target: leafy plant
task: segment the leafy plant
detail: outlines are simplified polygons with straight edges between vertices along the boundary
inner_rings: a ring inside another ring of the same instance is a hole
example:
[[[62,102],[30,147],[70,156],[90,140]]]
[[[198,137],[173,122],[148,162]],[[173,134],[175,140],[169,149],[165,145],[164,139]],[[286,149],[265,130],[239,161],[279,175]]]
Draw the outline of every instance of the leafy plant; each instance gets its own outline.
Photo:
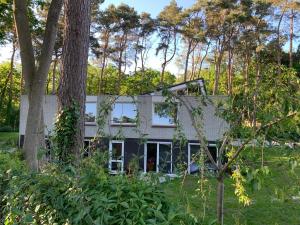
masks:
[[[109,176],[103,168],[97,165],[97,160],[88,159],[77,169],[69,165],[63,168],[51,165],[41,173],[35,174],[25,174],[21,176],[14,177],[10,182],[6,192],[6,205],[4,210],[6,217],[5,224],[9,225],[14,224],[79,224],[77,225],[92,224],[197,224],[197,220],[192,216],[179,211],[168,202],[164,194],[158,186],[145,182],[134,177],[116,176]]]

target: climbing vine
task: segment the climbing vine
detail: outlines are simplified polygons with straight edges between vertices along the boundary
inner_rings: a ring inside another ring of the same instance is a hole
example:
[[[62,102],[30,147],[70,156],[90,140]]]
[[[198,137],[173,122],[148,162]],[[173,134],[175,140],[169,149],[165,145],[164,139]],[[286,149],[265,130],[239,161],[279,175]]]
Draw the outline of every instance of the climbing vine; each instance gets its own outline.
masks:
[[[76,102],[74,100],[70,107],[61,109],[56,118],[54,133],[53,139],[54,147],[53,145],[54,155],[55,157],[59,162],[64,163],[72,163],[72,162],[74,158],[73,154],[70,154],[69,149],[73,147],[75,143],[74,142],[73,136],[76,131],[77,127],[78,119],[79,121],[80,115],[79,104]]]

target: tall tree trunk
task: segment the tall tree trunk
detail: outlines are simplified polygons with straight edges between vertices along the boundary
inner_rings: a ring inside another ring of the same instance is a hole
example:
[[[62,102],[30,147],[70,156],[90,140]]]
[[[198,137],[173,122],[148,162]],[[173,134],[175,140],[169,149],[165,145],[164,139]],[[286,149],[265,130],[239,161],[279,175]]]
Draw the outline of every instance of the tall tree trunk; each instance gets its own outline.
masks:
[[[213,95],[217,95],[219,90],[219,82],[221,70],[222,54],[223,53],[218,53],[217,59],[215,65],[215,77],[214,82]]]
[[[204,55],[201,59],[198,72],[198,76],[196,77],[200,78],[201,76],[202,68],[204,61],[206,58],[208,54],[209,46],[210,48],[210,43],[208,43],[206,50]],[[201,51],[200,54],[201,56]]]
[[[176,36],[177,34],[174,30],[173,35],[173,43],[174,47],[172,55],[168,58],[167,58],[169,47],[171,40],[171,36],[172,34],[169,35],[169,37],[168,41],[167,46],[164,50],[164,62],[162,64],[162,68],[160,84],[163,85],[164,79],[165,70],[167,65],[174,57],[176,53],[177,49],[177,40]]]
[[[220,175],[217,179],[217,218],[218,224],[223,225],[224,223],[224,175]]]
[[[51,94],[54,95],[56,94],[56,78],[57,66],[58,62],[59,58],[58,60],[58,55],[59,54],[55,53],[55,58],[53,63],[52,78],[52,89]]]
[[[233,74],[233,65],[232,61],[233,57],[233,52],[231,48],[230,48],[228,52],[228,58],[227,75],[227,94],[230,95],[232,94],[232,86],[233,76],[232,78]]]
[[[120,93],[121,86],[122,72],[122,63],[123,55],[123,51],[120,51],[119,55],[118,64],[118,80],[116,89],[117,93]]]
[[[84,115],[85,111],[86,89],[87,65],[88,61],[89,38],[90,16],[90,0],[64,0],[65,20],[64,38],[62,60],[62,72],[60,80],[58,95],[59,110],[65,109],[69,109],[74,106],[74,102],[79,105],[80,117],[75,125],[77,129],[72,136],[74,145],[69,147],[71,148],[65,150],[69,152],[71,157],[74,156],[76,165],[80,157],[80,150],[82,149],[84,140]]]
[[[252,119],[252,125],[256,131],[257,125],[257,104],[258,92],[260,76],[260,68],[258,60],[258,58],[257,57],[256,68],[256,72],[255,83],[253,99],[253,109],[252,116],[253,114]]]
[[[135,63],[134,72],[136,74],[138,66],[138,51],[140,39],[138,37],[137,41],[136,46],[134,59]]]
[[[284,9],[279,19],[279,21],[277,27],[277,63],[279,67],[281,64],[281,51],[282,51],[281,47],[280,32],[281,23],[283,19],[284,13],[285,15],[286,10]]]
[[[290,39],[289,54],[289,67],[292,68],[293,66],[293,44],[294,28],[294,19],[295,15],[294,14],[294,10],[291,10],[290,21]]]
[[[24,76],[25,86],[28,96],[29,107],[25,131],[25,137],[23,149],[26,161],[31,170],[38,171],[38,165],[37,152],[43,142],[44,134],[43,118],[42,116],[43,98],[45,91],[45,84],[51,62],[52,53],[54,48],[55,41],[57,30],[57,25],[59,16],[62,6],[62,0],[52,0],[48,12],[42,47],[40,56],[37,60],[34,58],[34,54],[31,35],[26,1],[22,0],[14,0],[14,16],[20,49],[20,52],[22,64],[22,75]],[[37,65],[35,65],[35,61],[37,61]]]
[[[191,53],[192,41],[190,40],[188,40],[188,47],[185,61],[185,65],[184,78],[184,82],[188,81],[187,80],[188,68],[190,53]]]
[[[99,79],[98,88],[98,93],[99,95],[103,93],[103,81],[105,69],[106,65],[107,53],[109,43],[109,39],[110,35],[109,32],[106,32],[105,35],[105,41],[103,51],[103,55],[101,65],[100,75]]]

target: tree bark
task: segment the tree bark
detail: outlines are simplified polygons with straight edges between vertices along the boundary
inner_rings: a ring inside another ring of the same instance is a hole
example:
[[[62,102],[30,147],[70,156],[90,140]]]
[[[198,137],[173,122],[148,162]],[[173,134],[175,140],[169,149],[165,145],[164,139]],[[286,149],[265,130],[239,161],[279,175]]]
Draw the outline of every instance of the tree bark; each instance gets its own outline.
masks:
[[[289,67],[292,68],[293,66],[293,44],[294,28],[294,19],[295,15],[294,14],[294,10],[291,10],[290,21],[290,39],[289,54]]]
[[[279,67],[281,64],[281,53],[282,49],[281,48],[280,33],[280,29],[281,23],[283,19],[283,17],[286,11],[285,7],[279,19],[279,21],[277,27],[277,63]]]
[[[56,77],[57,65],[59,58],[58,60],[58,56],[56,52],[55,57],[53,64],[52,77],[52,89],[51,94],[54,95],[56,94]]]
[[[232,94],[232,88],[233,76],[232,78],[233,74],[233,52],[231,48],[230,48],[228,52],[228,64],[227,69],[228,67],[227,76],[228,74],[227,81],[227,94],[230,95]]]
[[[217,59],[215,65],[215,77],[214,84],[213,95],[217,95],[219,90],[219,82],[221,70],[222,55],[220,55],[222,53],[219,53],[219,55],[218,54]]]
[[[22,76],[24,76],[26,93],[28,93],[28,98],[29,106],[25,132],[25,137],[23,149],[26,161],[30,169],[36,171],[38,170],[38,165],[37,152],[42,142],[40,138],[44,138],[44,132],[43,125],[42,116],[43,98],[45,91],[45,85],[51,61],[52,54],[54,47],[57,30],[57,25],[59,16],[62,6],[62,0],[52,0],[51,4],[49,8],[41,52],[40,57],[36,60],[34,56],[31,34],[26,1],[22,0],[14,0],[14,15],[20,50],[22,65]],[[37,66],[35,63],[37,60]]]
[[[171,40],[171,38],[172,34],[169,35],[169,37],[168,41],[167,46],[164,50],[164,62],[162,64],[162,68],[160,84],[163,85],[164,79],[165,70],[167,65],[174,57],[176,53],[177,49],[177,40],[176,36],[177,34],[175,30],[173,34],[173,38],[174,42],[173,43],[174,47],[172,55],[168,58],[167,59],[168,52],[170,45],[169,47]]]
[[[84,114],[85,110],[86,88],[87,67],[88,61],[89,38],[90,16],[90,0],[64,0],[65,20],[65,24],[64,39],[62,59],[62,72],[60,80],[58,96],[59,110],[72,107],[74,102],[79,105],[80,116],[75,127],[77,127],[76,131],[73,135],[74,146],[66,150],[71,153],[69,154],[74,156],[77,161],[80,157],[80,151],[83,147],[84,137]]]
[[[184,82],[188,81],[187,80],[188,68],[189,59],[191,51],[192,43],[192,42],[190,39],[188,42],[188,47],[185,61],[185,65],[184,78]]]
[[[105,69],[107,56],[107,52],[109,45],[109,40],[110,34],[111,33],[107,32],[103,35],[105,36],[105,41],[103,51],[102,61],[101,64],[101,68],[99,80],[98,89],[98,94],[102,94],[103,92],[103,81]]]

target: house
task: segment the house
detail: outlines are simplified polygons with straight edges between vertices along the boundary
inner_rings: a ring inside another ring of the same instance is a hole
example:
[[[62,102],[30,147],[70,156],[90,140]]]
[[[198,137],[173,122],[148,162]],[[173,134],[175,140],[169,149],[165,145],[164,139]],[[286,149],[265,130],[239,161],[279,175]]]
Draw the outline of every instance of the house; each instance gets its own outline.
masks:
[[[171,174],[176,172],[179,164],[183,164],[188,165],[189,170],[192,163],[192,158],[199,150],[199,144],[196,130],[193,125],[188,109],[176,99],[173,109],[166,101],[166,97],[162,96],[160,89],[156,91],[137,96],[113,96],[109,95],[93,96],[87,96],[86,101],[85,144],[87,147],[97,134],[101,133],[102,144],[99,149],[109,151],[109,161],[108,166],[111,172],[124,171],[128,169],[129,163],[134,156],[138,156],[140,169],[145,172],[153,171]],[[202,105],[203,115],[203,130],[210,150],[215,158],[217,154],[216,141],[222,138],[223,134],[228,128],[228,124],[222,119],[215,115],[216,109],[214,102],[224,98],[220,96],[207,96],[211,101],[207,105]],[[46,134],[53,130],[57,108],[57,98],[53,95],[47,95],[44,99],[44,107],[45,129]],[[186,83],[181,84],[172,86],[169,90],[181,93],[181,101],[187,102],[194,107],[201,104],[195,95],[184,95],[190,85]],[[24,138],[26,121],[28,109],[28,101],[27,96],[21,96],[20,123],[19,131],[20,135],[20,145],[22,146]],[[194,84],[199,87],[202,95],[206,95],[204,83],[197,80]],[[184,135],[184,142],[178,139]],[[102,110],[108,108],[109,110]]]

